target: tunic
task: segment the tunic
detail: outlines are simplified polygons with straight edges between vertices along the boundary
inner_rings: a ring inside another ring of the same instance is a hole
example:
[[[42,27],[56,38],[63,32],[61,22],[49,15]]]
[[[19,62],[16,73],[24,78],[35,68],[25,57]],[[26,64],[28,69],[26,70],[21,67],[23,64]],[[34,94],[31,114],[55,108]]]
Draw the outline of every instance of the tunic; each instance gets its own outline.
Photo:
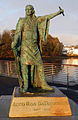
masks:
[[[39,17],[35,17],[35,16],[31,19],[33,20],[29,20],[29,19],[25,17],[26,18],[20,18],[17,24],[16,29],[15,35],[14,37],[14,41],[12,43],[12,47],[15,51],[16,53],[16,57],[19,56],[18,53],[18,51],[22,51],[20,53],[21,63],[23,64],[34,65],[38,65],[42,64],[41,51],[42,53],[42,46],[41,42],[44,41],[48,40],[47,39],[49,24],[49,20],[48,22],[47,16]]]
[[[33,20],[27,19],[25,19],[23,26],[22,38],[21,45],[21,60],[22,64],[33,65],[37,65],[42,64],[42,60],[41,55],[39,48],[38,37],[39,36],[38,29],[38,19],[36,18],[31,19]]]

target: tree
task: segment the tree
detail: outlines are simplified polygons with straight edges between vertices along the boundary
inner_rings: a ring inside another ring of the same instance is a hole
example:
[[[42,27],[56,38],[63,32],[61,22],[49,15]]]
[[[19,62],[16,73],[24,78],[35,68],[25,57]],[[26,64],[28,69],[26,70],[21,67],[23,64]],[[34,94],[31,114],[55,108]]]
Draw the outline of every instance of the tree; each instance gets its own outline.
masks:
[[[44,41],[43,44],[43,50],[42,55],[45,56],[52,56],[50,57],[58,55],[62,55],[63,44],[61,43],[60,42],[58,38],[56,38],[58,37],[54,38],[50,35],[49,34],[47,38],[47,42],[46,45]]]
[[[13,51],[11,47],[11,43],[12,43],[15,32],[15,30],[10,30],[12,31],[5,30],[7,31],[4,31],[2,35],[0,33],[0,39],[1,43],[0,48],[0,58],[14,58],[14,56]],[[54,38],[50,35],[48,35],[47,42],[45,43],[46,42],[42,42],[43,48],[42,47],[43,51],[42,49],[43,53],[42,51],[42,56],[49,56],[54,57],[52,56],[62,55],[63,44],[61,43],[60,42],[58,38],[56,38],[58,37]]]
[[[10,58],[14,57],[13,54],[13,52],[11,48],[12,39],[10,31],[6,31],[8,30],[4,31],[2,35],[1,42],[3,44],[0,51],[0,57],[3,58]]]

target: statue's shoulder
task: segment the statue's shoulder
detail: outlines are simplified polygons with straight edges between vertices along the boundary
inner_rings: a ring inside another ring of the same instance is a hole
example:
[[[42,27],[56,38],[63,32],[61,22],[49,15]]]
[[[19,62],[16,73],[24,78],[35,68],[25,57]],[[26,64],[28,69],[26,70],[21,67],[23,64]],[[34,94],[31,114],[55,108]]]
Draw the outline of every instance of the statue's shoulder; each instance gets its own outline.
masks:
[[[24,23],[25,18],[19,18],[19,19],[16,26],[16,32],[21,31]]]
[[[40,23],[47,19],[47,17],[45,16],[38,16],[37,19],[39,23]]]
[[[18,21],[18,23],[23,23],[25,19],[24,17],[20,17]]]

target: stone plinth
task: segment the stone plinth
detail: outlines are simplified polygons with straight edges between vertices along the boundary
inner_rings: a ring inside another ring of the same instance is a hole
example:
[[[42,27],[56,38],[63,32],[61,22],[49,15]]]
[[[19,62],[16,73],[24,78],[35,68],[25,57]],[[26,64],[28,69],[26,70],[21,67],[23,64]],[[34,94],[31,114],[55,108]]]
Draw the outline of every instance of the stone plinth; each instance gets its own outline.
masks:
[[[29,94],[21,95],[19,91],[19,88],[18,87],[14,89],[13,95],[10,108],[9,116],[10,118],[14,118],[15,116],[15,118],[19,117],[23,118],[21,117],[36,117],[40,116],[38,117],[49,116],[70,116],[72,115],[70,107],[68,100],[68,98],[59,90],[55,87],[54,86],[55,92],[53,93],[43,93],[37,94],[39,93],[33,94]]]

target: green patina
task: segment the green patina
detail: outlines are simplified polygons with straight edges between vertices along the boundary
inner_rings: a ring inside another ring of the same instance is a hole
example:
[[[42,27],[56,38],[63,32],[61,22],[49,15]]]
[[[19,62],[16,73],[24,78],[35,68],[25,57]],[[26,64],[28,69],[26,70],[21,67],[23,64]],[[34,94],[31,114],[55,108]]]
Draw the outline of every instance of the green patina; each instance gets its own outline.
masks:
[[[57,13],[56,13],[44,16],[37,17],[36,18],[34,9],[32,5],[27,5],[25,11],[26,9],[26,16],[24,18],[20,18],[18,21],[16,28],[15,36],[14,37],[14,41],[12,43],[12,47],[14,52],[16,64],[16,67],[18,75],[19,82],[20,86],[20,90],[22,93],[26,93],[31,88],[40,88],[46,90],[53,90],[53,88],[52,88],[46,83],[45,78],[44,70],[42,60],[41,54],[42,52],[42,41],[47,41],[48,30],[49,28],[49,23],[50,19],[51,19],[56,16],[64,12],[61,8]]]

